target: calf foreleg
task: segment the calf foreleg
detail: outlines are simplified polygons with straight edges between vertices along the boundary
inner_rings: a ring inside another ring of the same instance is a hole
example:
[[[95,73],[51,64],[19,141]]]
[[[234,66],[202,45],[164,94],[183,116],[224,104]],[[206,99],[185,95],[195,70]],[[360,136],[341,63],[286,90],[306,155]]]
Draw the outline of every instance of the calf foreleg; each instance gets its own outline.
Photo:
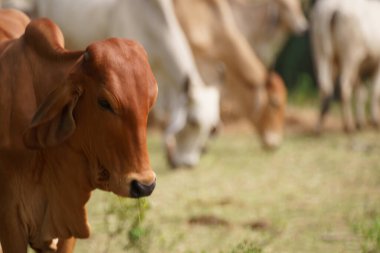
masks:
[[[27,238],[26,234],[21,225],[17,222],[15,218],[11,217],[7,218],[8,217],[1,217],[4,218],[5,223],[1,223],[0,226],[0,242],[4,253],[27,253],[27,244],[28,246]]]
[[[73,237],[71,237],[71,238],[63,240],[59,240],[58,245],[57,253],[72,253],[74,249],[76,241],[77,240]]]
[[[47,242],[46,246],[42,248],[45,248],[43,249],[35,249],[36,253],[53,253],[51,252],[60,253],[73,253],[76,241],[77,240],[73,237],[66,239],[55,239],[51,241]]]

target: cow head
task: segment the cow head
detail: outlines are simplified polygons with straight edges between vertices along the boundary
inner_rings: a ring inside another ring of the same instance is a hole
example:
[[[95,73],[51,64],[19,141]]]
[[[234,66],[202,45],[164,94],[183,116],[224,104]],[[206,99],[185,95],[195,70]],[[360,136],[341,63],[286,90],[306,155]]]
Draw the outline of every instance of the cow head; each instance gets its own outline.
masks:
[[[207,141],[209,134],[219,121],[219,89],[213,86],[209,87],[205,85],[198,72],[191,50],[175,15],[171,0],[120,1],[123,6],[116,10],[111,19],[115,19],[113,24],[114,34],[118,33],[126,37],[131,37],[140,41],[148,52],[150,62],[159,84],[160,94],[152,116],[166,125],[166,136],[165,141],[168,155],[169,163],[175,167],[184,165],[193,166],[198,162],[201,152]],[[142,10],[125,15],[132,5],[134,10]],[[135,27],[139,23],[139,30]]]
[[[264,147],[272,149],[277,147],[280,145],[283,138],[283,132],[285,117],[285,112],[287,100],[287,91],[284,82],[278,74],[271,72],[268,77],[265,89],[266,94],[261,112],[256,125],[262,142]]]
[[[308,23],[303,13],[300,0],[275,0],[275,1],[279,6],[279,15],[282,23],[286,26],[293,32],[297,34],[300,34],[304,32],[308,29]]]
[[[191,83],[190,79],[186,79],[184,86],[184,94],[183,92],[180,104],[175,110],[172,115],[165,137],[165,146],[169,163],[174,168],[182,166],[189,167],[195,166],[199,161],[201,155],[205,149],[209,137],[213,135],[218,128],[220,120],[219,108],[220,94],[218,89],[215,85],[209,86],[205,86],[195,85]]]
[[[91,184],[95,187],[128,197],[140,197],[150,195],[154,188],[156,177],[150,166],[146,141],[147,135],[146,128],[148,114],[155,102],[157,94],[157,85],[147,60],[147,56],[143,48],[133,41],[117,39],[110,39],[90,45],[68,75],[68,78],[43,101],[34,117],[30,126],[24,136],[24,141],[27,146],[33,148],[47,148],[67,145],[73,151],[82,155],[88,166]]]

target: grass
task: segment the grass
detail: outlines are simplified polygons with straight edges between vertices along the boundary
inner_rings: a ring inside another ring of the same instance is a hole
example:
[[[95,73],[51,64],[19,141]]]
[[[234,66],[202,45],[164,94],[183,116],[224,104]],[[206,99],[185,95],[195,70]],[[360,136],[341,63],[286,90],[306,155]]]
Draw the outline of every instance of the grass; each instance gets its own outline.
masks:
[[[261,149],[258,141],[253,133],[235,131],[227,131],[210,143],[209,153],[204,156],[199,166],[191,170],[186,169],[173,171],[168,168],[164,158],[160,134],[151,132],[149,136],[149,147],[152,164],[158,176],[157,187],[153,195],[147,200],[149,204],[142,207],[137,201],[121,199],[108,193],[95,191],[88,206],[92,228],[92,234],[90,239],[78,241],[76,252],[109,253],[127,252],[162,253],[306,253],[336,253],[380,252],[380,149],[379,134],[371,130],[349,136],[342,133],[327,133],[318,138],[303,134],[292,133],[288,135],[282,148],[275,152],[266,152]],[[132,244],[131,233],[136,239]]]
[[[371,212],[367,212],[364,219],[359,219],[353,222],[353,227],[354,231],[362,238],[361,244],[361,248],[363,253],[376,253],[380,252],[380,215],[376,209],[376,211],[372,210]]]

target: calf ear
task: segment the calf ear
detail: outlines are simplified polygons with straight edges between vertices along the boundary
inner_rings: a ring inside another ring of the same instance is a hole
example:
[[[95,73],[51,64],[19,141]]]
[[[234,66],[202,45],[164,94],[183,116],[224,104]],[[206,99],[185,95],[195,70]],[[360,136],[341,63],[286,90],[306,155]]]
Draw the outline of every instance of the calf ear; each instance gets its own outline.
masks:
[[[73,85],[66,85],[66,84],[59,87],[49,94],[47,98],[40,105],[23,137],[24,143],[28,148],[36,149],[55,146],[61,143],[69,137],[74,131],[76,127],[75,121],[73,117],[73,111],[81,94],[82,91],[74,89]]]

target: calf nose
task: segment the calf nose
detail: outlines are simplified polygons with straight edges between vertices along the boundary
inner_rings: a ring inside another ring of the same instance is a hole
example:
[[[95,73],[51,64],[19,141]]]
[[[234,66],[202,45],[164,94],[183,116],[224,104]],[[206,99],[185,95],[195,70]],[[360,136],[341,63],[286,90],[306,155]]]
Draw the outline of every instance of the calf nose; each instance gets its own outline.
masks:
[[[134,180],[131,182],[130,195],[133,198],[139,198],[151,195],[155,187],[156,183],[156,181],[149,185],[146,185],[137,181],[138,180]]]

